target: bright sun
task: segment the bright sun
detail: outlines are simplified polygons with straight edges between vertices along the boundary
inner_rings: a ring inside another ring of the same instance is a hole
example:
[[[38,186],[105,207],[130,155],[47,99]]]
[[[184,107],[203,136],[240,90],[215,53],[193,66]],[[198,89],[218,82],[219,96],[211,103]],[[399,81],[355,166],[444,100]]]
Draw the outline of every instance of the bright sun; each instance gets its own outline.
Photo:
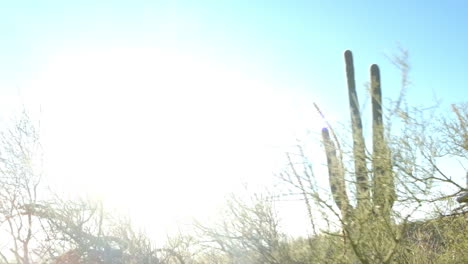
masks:
[[[46,169],[52,183],[64,191],[98,197],[119,208],[141,216],[148,221],[159,221],[161,226],[177,219],[204,213],[222,200],[224,194],[235,189],[243,181],[270,177],[273,161],[270,142],[276,140],[288,125],[279,123],[289,119],[281,105],[279,96],[266,83],[249,77],[207,58],[201,58],[168,50],[123,48],[119,49],[98,49],[76,52],[60,51],[45,68],[34,86],[38,88],[43,106],[42,123],[43,139],[46,152]]]

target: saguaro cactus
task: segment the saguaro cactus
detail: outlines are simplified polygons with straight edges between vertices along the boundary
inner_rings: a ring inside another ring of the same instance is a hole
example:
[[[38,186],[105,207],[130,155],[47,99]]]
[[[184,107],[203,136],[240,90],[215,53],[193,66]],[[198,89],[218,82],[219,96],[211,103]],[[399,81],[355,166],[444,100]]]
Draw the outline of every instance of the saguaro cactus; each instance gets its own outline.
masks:
[[[389,246],[384,244],[379,248],[370,248],[373,243],[368,241],[377,238],[382,242],[395,240],[394,233],[391,229],[391,216],[392,208],[395,198],[395,185],[391,166],[390,151],[384,136],[384,127],[382,115],[382,105],[381,84],[379,67],[375,64],[370,67],[371,83],[373,134],[373,151],[371,156],[366,155],[365,143],[357,93],[355,84],[353,58],[351,51],[347,50],[345,54],[346,69],[352,128],[354,169],[356,190],[356,206],[352,206],[346,190],[345,173],[343,162],[337,154],[335,143],[330,137],[328,128],[323,129],[322,134],[327,158],[330,186],[334,201],[341,212],[343,229],[349,238],[355,252],[363,263],[370,263],[374,261],[383,262],[389,261],[394,251],[395,243],[391,241]],[[367,160],[372,162],[371,170],[368,169]],[[372,254],[373,249],[376,254]]]

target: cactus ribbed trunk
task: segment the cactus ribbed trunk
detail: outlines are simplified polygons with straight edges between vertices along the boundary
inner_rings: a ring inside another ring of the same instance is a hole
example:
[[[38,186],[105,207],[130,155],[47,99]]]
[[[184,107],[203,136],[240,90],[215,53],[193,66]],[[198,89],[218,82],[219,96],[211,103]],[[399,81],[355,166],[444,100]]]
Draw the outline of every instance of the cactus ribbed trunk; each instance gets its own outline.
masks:
[[[371,85],[373,124],[373,152],[372,156],[373,174],[373,199],[375,210],[385,217],[388,218],[396,196],[394,188],[394,183],[389,149],[385,141],[382,110],[382,104],[381,83],[379,67],[374,63],[371,67]]]
[[[356,91],[353,58],[351,51],[347,50],[345,53],[346,73],[347,79],[349,100],[352,126],[353,144],[353,150],[357,193],[357,207],[362,208],[365,203],[369,201],[369,182],[366,165],[365,145],[362,128],[362,123],[360,114],[358,97]]]
[[[329,176],[329,182],[333,198],[339,209],[343,217],[346,218],[349,214],[350,207],[348,197],[346,190],[344,175],[344,169],[341,160],[338,159],[335,145],[331,139],[327,128],[324,128],[322,131],[327,159]]]

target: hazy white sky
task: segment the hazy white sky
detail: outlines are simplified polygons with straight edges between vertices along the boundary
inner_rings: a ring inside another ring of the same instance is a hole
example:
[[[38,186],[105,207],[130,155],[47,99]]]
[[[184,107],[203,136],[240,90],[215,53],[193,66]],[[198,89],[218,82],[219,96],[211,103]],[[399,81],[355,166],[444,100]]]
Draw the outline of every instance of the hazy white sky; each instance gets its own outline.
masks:
[[[47,67],[34,87],[41,87],[41,93],[34,98],[41,98],[42,111],[41,118],[44,145],[46,152],[46,167],[49,174],[59,186],[70,186],[118,203],[141,214],[140,210],[149,210],[149,217],[162,221],[200,213],[222,201],[225,194],[239,188],[243,182],[272,184],[273,174],[282,164],[280,158],[288,145],[294,143],[294,127],[304,121],[299,119],[288,96],[275,88],[275,84],[249,75],[232,67],[192,55],[169,50],[147,49],[89,49],[80,54],[62,53]]]
[[[463,67],[468,59],[466,5],[464,1],[448,1],[443,6],[425,1],[393,1],[391,6],[370,1],[341,1],[337,3],[318,1],[196,1],[124,1],[12,1],[0,4],[0,116],[4,121],[23,105],[40,120],[47,175],[56,187],[97,196],[159,227],[192,214],[205,212],[221,201],[225,193],[237,189],[243,183],[272,183],[272,173],[283,165],[282,154],[295,140],[311,131],[311,139],[323,126],[313,110],[312,101],[319,103],[330,119],[346,122],[348,117],[342,53],[346,49],[352,49],[355,55],[357,83],[362,84],[368,80],[368,64],[378,63],[382,69],[384,96],[393,96],[399,93],[399,73],[384,55],[395,53],[398,42],[410,51],[413,85],[407,96],[418,104],[427,103],[435,97],[448,104],[466,98],[467,76]],[[322,153],[318,143],[311,153]],[[365,101],[362,87],[361,103]]]

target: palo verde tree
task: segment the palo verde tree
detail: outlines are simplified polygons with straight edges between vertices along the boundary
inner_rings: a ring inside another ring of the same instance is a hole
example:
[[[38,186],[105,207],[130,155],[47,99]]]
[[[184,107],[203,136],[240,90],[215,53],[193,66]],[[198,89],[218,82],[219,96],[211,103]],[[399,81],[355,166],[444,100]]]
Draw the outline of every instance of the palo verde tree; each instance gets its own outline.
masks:
[[[130,221],[104,210],[102,204],[91,200],[79,199],[71,200],[61,198],[46,186],[43,180],[42,163],[42,148],[40,142],[40,132],[24,110],[22,114],[12,125],[0,130],[0,264],[15,263],[21,264],[42,263],[130,263],[147,264],[160,263],[156,256],[156,251],[149,238],[143,232],[137,232]]]
[[[217,253],[217,255],[224,257],[225,261],[220,263],[255,263],[278,264],[296,263],[292,258],[284,236],[280,229],[279,220],[277,219],[273,201],[270,197],[259,194],[254,196],[253,194],[249,201],[232,195],[227,203],[221,219],[212,225],[207,226],[197,222],[195,226],[197,232],[202,241],[201,246]],[[213,259],[209,263],[216,263]]]
[[[39,191],[41,183],[42,173],[41,165],[39,161],[42,155],[41,147],[39,141],[39,132],[33,125],[28,115],[24,111],[21,116],[12,126],[0,131],[0,248],[0,263],[9,263],[9,259],[14,259],[18,263],[22,263],[27,264],[31,263],[41,256],[42,252],[32,250],[32,245],[37,244],[39,240],[37,232],[40,227],[32,214],[24,213],[21,207],[25,204],[34,203],[39,200]]]

